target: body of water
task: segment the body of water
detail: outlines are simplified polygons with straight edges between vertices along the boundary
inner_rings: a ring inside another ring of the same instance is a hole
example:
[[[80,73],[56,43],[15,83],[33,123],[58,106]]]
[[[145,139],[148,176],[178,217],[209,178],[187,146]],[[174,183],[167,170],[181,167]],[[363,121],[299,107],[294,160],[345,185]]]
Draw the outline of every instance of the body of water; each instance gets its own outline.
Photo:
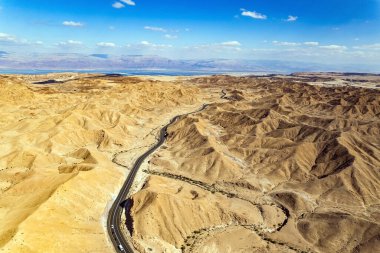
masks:
[[[240,76],[251,75],[264,75],[275,74],[277,73],[261,72],[242,72],[230,71],[232,72],[224,71],[193,71],[171,70],[20,70],[0,69],[0,74],[14,74],[37,75],[53,73],[64,73],[68,72],[81,73],[89,73],[112,74],[120,74],[126,76],[139,76],[137,75],[144,76],[202,76],[209,75],[224,74]]]

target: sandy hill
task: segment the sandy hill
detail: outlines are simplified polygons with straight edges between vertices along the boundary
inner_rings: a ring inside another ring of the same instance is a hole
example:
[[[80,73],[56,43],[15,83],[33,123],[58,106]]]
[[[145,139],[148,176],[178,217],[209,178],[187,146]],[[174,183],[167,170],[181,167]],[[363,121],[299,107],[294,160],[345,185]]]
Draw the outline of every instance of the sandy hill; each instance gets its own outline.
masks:
[[[66,73],[68,74],[50,74],[46,76],[0,76],[0,83],[0,231],[0,252],[113,252],[113,247],[109,242],[105,227],[107,210],[126,177],[128,170],[112,162],[119,154],[123,154],[123,159],[119,159],[118,163],[131,160],[145,148],[153,144],[160,126],[165,124],[175,115],[194,110],[200,106],[200,89],[175,82],[161,82],[136,78],[119,77]]]
[[[375,90],[349,87],[328,88],[280,79],[246,77],[242,78],[218,76],[197,79],[190,81],[202,89],[211,90],[218,89],[227,92],[226,98],[209,106],[205,111],[182,118],[169,128],[169,136],[166,145],[154,156],[145,172],[150,176],[141,191],[132,196],[133,237],[135,246],[142,252],[165,252],[285,252],[375,252],[380,246],[380,92]]]
[[[169,127],[167,142],[142,165],[129,200],[133,205],[126,217],[132,216],[131,241],[138,252],[179,252],[183,253],[250,252],[376,252],[380,245],[380,92],[373,88],[372,81],[376,77],[316,74],[303,73],[291,76],[251,77],[214,76],[191,79],[187,78],[124,77],[115,75],[61,73],[36,76],[0,76],[0,252],[114,252],[105,228],[107,211],[125,179],[134,160],[156,142],[158,130],[174,116],[194,111],[204,103],[210,104],[205,110],[182,117]],[[350,87],[336,81],[355,78],[373,89]]]

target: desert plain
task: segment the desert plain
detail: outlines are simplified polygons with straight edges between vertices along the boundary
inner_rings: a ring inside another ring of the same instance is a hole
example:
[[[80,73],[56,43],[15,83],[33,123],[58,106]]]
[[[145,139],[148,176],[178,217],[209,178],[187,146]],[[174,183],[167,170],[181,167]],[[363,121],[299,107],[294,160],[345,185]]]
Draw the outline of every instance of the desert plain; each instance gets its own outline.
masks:
[[[123,214],[132,228],[122,224],[126,236],[137,252],[191,252],[196,253],[231,252],[376,252],[380,247],[380,78],[376,75],[333,73],[298,73],[287,76],[278,75],[233,77],[224,75],[204,77],[127,77],[116,75],[63,73],[42,75],[0,75],[0,252],[116,252],[107,233],[106,222],[109,209],[137,158],[156,142],[160,129],[175,116],[196,111],[205,104],[209,105],[203,110],[181,117],[169,127],[166,142],[143,163],[127,200],[134,204]]]

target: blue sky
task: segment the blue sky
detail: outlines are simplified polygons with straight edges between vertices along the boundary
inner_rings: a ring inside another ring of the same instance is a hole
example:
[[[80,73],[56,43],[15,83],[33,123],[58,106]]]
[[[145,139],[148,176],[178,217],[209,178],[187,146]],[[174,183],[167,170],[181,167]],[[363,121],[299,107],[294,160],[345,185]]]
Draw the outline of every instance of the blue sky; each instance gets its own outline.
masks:
[[[293,60],[316,62],[349,63],[380,63],[380,0],[191,0],[163,0],[159,1],[147,0],[106,0],[96,1],[62,0],[49,1],[35,0],[0,0],[0,51],[20,55],[34,53],[54,54],[59,53],[101,53],[113,55],[143,54],[156,55],[179,59],[229,58],[234,59],[260,59]]]

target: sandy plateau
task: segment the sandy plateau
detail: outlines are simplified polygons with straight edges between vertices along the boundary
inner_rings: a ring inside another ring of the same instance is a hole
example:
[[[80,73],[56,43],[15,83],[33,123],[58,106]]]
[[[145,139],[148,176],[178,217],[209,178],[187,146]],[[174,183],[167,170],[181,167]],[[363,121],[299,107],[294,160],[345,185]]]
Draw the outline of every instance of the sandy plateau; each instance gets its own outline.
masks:
[[[181,118],[168,128],[167,142],[142,165],[129,200],[132,205],[126,216],[132,218],[132,229],[125,231],[137,252],[221,253],[280,252],[376,252],[380,247],[380,105],[379,77],[355,75],[348,78],[345,74],[316,74],[300,73],[292,76],[246,77],[219,76],[191,78],[145,78],[66,73],[37,76],[0,76],[0,252],[114,252],[105,228],[107,210],[118,192],[136,158],[149,149],[156,140],[159,131],[173,116],[194,111],[206,103],[210,105],[204,110]]]

